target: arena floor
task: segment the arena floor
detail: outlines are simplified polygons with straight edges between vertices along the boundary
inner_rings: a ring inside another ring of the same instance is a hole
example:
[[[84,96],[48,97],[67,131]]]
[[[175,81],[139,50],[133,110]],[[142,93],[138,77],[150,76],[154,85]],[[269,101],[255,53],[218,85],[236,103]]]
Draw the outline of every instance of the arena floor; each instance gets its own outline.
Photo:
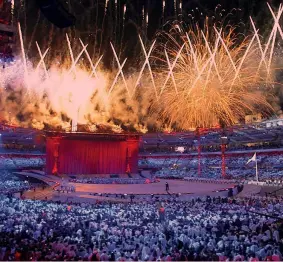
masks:
[[[17,172],[18,175],[32,177],[44,181],[61,184],[67,187],[70,186],[74,186],[77,192],[60,192],[49,190],[41,190],[40,188],[34,192],[29,192],[26,196],[27,198],[44,199],[51,199],[56,200],[64,198],[68,199],[73,198],[80,199],[98,199],[106,196],[115,198],[115,195],[124,195],[122,194],[141,196],[160,195],[166,196],[178,194],[181,194],[184,199],[192,197],[205,196],[209,195],[212,196],[226,195],[227,190],[235,186],[233,183],[223,184],[215,182],[210,183],[200,182],[195,182],[180,180],[171,180],[161,179],[160,182],[148,184],[86,184],[69,182],[58,177],[44,175],[33,172]],[[166,192],[165,187],[167,181],[169,185],[169,194]],[[102,196],[97,195],[102,193]],[[90,194],[96,194],[94,196]]]
[[[228,189],[229,188],[234,187],[234,184],[221,184],[213,183],[193,182],[177,180],[162,180],[158,183],[144,184],[125,184],[121,185],[113,184],[91,184],[69,183],[76,187],[76,192],[83,193],[96,193],[119,194],[133,194],[137,195],[154,194],[167,194],[165,190],[165,183],[168,182],[169,186],[169,191],[171,194],[175,194],[179,193],[184,194],[193,194],[202,195],[211,193],[218,190]]]

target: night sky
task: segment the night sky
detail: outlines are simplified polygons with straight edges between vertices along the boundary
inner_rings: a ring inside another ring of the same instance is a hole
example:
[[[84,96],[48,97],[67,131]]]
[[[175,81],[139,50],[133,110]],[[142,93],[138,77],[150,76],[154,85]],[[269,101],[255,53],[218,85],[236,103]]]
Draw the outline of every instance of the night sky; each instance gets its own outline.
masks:
[[[15,15],[22,25],[25,43],[29,47],[27,51],[30,56],[35,48],[33,48],[37,40],[42,48],[52,47],[52,51],[49,56],[56,56],[62,52],[62,42],[66,42],[65,37],[66,32],[73,39],[81,38],[84,42],[89,44],[89,49],[93,56],[98,54],[110,52],[110,40],[124,57],[133,58],[138,57],[140,50],[138,39],[138,34],[140,34],[146,42],[150,42],[159,30],[167,29],[162,26],[167,22],[175,20],[182,21],[187,25],[203,24],[205,17],[209,17],[215,21],[225,25],[230,24],[238,26],[240,32],[244,33],[249,30],[249,16],[252,16],[262,35],[271,25],[273,21],[265,0],[182,0],[182,9],[179,8],[180,4],[180,0],[166,0],[165,4],[164,17],[162,10],[163,0],[117,0],[117,10],[115,6],[115,0],[109,0],[106,14],[105,12],[105,0],[69,0],[64,3],[65,7],[76,17],[76,26],[65,29],[59,29],[54,26],[43,16],[38,7],[33,0],[24,1],[25,6],[20,6],[20,1],[15,3]],[[276,10],[279,6],[281,0],[268,0],[269,4]],[[145,14],[148,14],[148,27],[143,17],[143,9]],[[126,4],[127,10],[123,20],[123,11]]]

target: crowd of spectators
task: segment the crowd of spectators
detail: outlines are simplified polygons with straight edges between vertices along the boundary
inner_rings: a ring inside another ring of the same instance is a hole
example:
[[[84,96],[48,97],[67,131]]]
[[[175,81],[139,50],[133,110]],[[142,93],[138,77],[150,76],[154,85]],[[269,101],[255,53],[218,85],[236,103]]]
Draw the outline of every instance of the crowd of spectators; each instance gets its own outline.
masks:
[[[283,199],[279,197],[262,197],[258,196],[242,198],[236,197],[232,198],[208,197],[180,201],[181,197],[168,195],[166,199],[159,196],[145,196],[135,199],[130,195],[120,195],[120,201],[132,200],[125,203],[110,203],[110,195],[106,201],[99,199],[96,204],[81,203],[81,204],[31,200],[10,197],[4,194],[11,192],[19,192],[30,188],[30,184],[15,177],[9,172],[3,172],[0,179],[0,260],[65,261],[63,260],[78,261],[213,261],[248,261],[269,260],[278,261],[282,260],[283,244],[283,232],[281,223],[283,211]],[[160,170],[155,174],[161,177],[170,175],[174,178],[197,177],[198,163],[198,158],[185,159],[158,159],[151,158],[141,160],[140,164]],[[281,184],[281,176],[280,171],[281,156],[258,156],[259,177],[270,183],[275,181]],[[227,158],[227,174],[232,174],[237,179],[248,178],[249,171],[254,179],[254,168],[253,163],[246,167],[249,157],[239,157],[235,158]],[[202,173],[204,177],[219,178],[221,163],[221,157],[202,158]],[[140,181],[145,182],[145,178],[132,178],[72,178],[70,182],[81,183],[111,183],[119,181]],[[75,192],[75,187],[63,183],[55,189],[63,193],[70,192]],[[29,165],[28,159],[20,160],[12,159],[13,164],[17,160],[17,167],[34,167]],[[94,195],[101,197],[106,195]]]
[[[18,145],[17,147],[15,144],[9,145],[11,144],[7,144],[3,145],[2,143],[2,147],[0,144],[0,153],[5,154],[23,154],[27,153],[34,154],[41,154],[45,153],[45,152],[44,148],[40,149],[41,148],[35,148],[32,146],[25,146],[25,147]]]
[[[13,169],[32,168],[42,168],[45,164],[45,159],[40,157],[24,157],[14,156],[10,156],[6,155],[8,156],[0,156],[0,166],[4,169],[8,170],[9,169]]]
[[[61,193],[69,193],[76,192],[76,190],[75,186],[69,185],[59,184],[61,185],[55,186],[53,190],[58,192]]]
[[[177,201],[161,203],[124,204],[100,203],[95,205],[85,204],[65,204],[42,201],[23,200],[1,196],[0,201],[0,260],[40,260],[62,261],[67,260],[113,261],[181,261],[212,261],[277,260],[282,260],[282,229],[277,222],[277,216],[283,213],[282,199],[253,198],[249,199],[241,199],[215,198],[204,201],[199,199],[181,203]]]
[[[281,179],[282,180],[278,179],[267,179],[266,181],[265,179],[265,184],[267,185],[279,187],[283,187],[283,180]]]
[[[229,151],[239,151],[256,150],[273,149],[283,149],[283,145],[282,145],[278,143],[263,143],[261,144],[250,145],[240,144],[228,144],[226,150]],[[218,151],[220,151],[219,149]]]
[[[0,193],[7,194],[11,194],[21,192],[29,189],[30,187],[29,183],[26,181],[17,181],[10,180],[6,181],[1,181],[0,188]]]
[[[195,177],[199,175],[198,173],[199,161],[197,155],[196,157],[186,158],[171,158],[167,157],[161,158],[148,157],[139,160],[139,166],[143,168],[151,168],[156,170],[155,176],[162,178],[174,178]],[[271,156],[258,155],[257,158],[258,172],[260,181],[272,180],[279,184],[281,183],[283,176],[283,156],[279,155],[269,155]],[[244,179],[255,180],[255,163],[253,162],[246,164],[251,156],[231,156],[226,158],[225,162],[226,168],[226,177],[238,180]],[[14,169],[35,168],[35,169],[44,167],[45,163],[45,158],[33,157],[28,158],[24,157],[11,157],[0,156],[0,166],[8,170]],[[201,177],[218,179],[221,178],[221,170],[222,160],[220,156],[201,156]],[[71,182],[80,183],[109,184],[115,183],[118,184],[141,184],[145,183],[145,179],[143,177],[113,178],[101,178],[89,178],[88,179],[74,178]]]
[[[69,182],[76,183],[98,184],[138,184],[151,183],[156,181],[142,178],[101,178],[95,177],[93,178],[73,178],[69,180]]]
[[[237,151],[257,150],[276,149],[283,149],[283,145],[282,145],[278,143],[264,143],[251,145],[241,144],[236,144],[230,143],[226,145],[226,149],[225,150],[230,152]],[[180,152],[176,151],[177,145],[176,147],[171,145],[165,146],[163,145],[161,146],[157,144],[155,147],[154,145],[141,148],[141,153],[154,154],[180,154]],[[201,151],[204,152],[221,152],[221,145],[202,145],[201,147]],[[182,152],[183,154],[198,153],[198,145],[193,143],[194,144],[190,145],[187,144],[183,146],[182,145],[179,147],[184,147],[184,151]]]
[[[21,192],[30,189],[30,185],[28,181],[24,181],[15,176],[11,173],[3,170],[2,172],[1,170],[0,183],[0,193],[3,194],[11,194]]]
[[[197,157],[185,158],[171,158],[167,157],[161,158],[148,157],[143,159],[139,160],[139,165],[143,167],[151,168],[156,170],[155,175],[161,178],[174,178],[195,177],[199,176],[198,172],[199,164],[199,160]],[[283,156],[279,155],[272,155],[268,156],[264,155],[257,155],[257,162],[259,181],[276,180],[279,184],[283,179]],[[251,156],[230,156],[225,158],[226,173],[226,177],[238,180],[255,180],[255,162],[247,163]],[[218,179],[222,177],[222,161],[221,156],[202,156],[200,161],[201,175],[202,177]]]

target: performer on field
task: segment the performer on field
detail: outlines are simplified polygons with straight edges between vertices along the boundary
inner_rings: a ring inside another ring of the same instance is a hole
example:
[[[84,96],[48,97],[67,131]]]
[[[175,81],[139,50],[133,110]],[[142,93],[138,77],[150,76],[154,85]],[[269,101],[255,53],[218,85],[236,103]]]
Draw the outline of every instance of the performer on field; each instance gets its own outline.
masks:
[[[169,185],[167,181],[165,187],[166,187],[165,190],[168,191],[169,191]]]

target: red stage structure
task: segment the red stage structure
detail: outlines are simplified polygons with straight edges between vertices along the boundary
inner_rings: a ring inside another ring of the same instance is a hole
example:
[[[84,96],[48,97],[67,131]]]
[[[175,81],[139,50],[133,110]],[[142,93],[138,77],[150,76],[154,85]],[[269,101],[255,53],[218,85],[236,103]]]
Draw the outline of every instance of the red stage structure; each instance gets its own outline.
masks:
[[[222,158],[221,166],[222,174],[222,178],[225,178],[226,176],[226,164],[225,153],[226,145],[223,143],[221,143],[221,160]]]
[[[221,145],[220,143],[221,151],[221,157],[222,161],[221,168],[221,174],[222,178],[225,178],[226,176],[226,165],[225,154],[227,142],[227,137],[224,136],[225,131],[227,133],[231,133],[233,130],[230,128],[226,128],[224,133],[224,130],[225,129],[218,127],[213,128],[208,129],[202,128],[197,128],[196,131],[196,135],[198,139],[198,145],[197,143],[198,149],[198,175],[200,178],[202,174],[201,171],[201,161],[202,157],[201,146],[201,135],[203,135],[209,132],[210,131],[217,131],[222,130],[223,135],[221,138]]]
[[[136,134],[117,134],[85,133],[79,132],[75,133],[51,132],[46,132],[47,141],[46,142],[46,173],[49,174],[85,175],[94,174],[122,174],[127,172],[134,173],[138,173],[138,152],[140,135]]]

